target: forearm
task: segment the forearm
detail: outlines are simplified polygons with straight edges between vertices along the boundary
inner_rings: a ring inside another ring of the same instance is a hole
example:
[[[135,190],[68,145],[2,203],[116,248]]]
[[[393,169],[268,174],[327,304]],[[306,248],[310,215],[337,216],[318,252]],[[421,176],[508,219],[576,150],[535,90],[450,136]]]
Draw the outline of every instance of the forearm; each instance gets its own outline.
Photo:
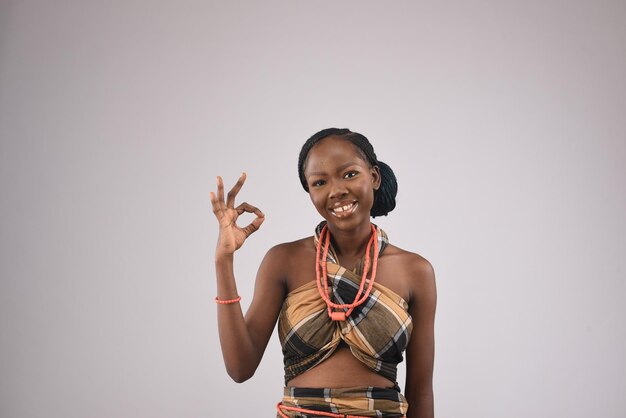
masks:
[[[217,308],[218,328],[221,348],[227,372],[236,382],[243,382],[252,376],[259,362],[258,355],[256,351],[239,302],[230,304],[218,304]],[[221,300],[231,300],[238,297],[237,289],[233,269],[233,254],[216,254],[215,262],[217,282],[217,297]]]

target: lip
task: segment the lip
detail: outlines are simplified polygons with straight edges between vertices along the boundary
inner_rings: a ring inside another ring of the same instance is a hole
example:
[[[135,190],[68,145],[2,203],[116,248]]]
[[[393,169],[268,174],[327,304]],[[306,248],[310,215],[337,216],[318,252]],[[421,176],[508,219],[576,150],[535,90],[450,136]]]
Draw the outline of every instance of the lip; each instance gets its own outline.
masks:
[[[358,202],[356,200],[352,201],[346,201],[338,202],[328,209],[332,215],[337,218],[345,218],[351,216],[356,210],[358,206]]]

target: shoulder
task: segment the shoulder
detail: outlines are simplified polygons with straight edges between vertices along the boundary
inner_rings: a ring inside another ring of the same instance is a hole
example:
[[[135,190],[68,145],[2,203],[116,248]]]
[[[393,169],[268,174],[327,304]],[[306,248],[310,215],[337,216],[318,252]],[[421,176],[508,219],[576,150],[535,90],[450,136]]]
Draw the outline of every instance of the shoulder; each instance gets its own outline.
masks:
[[[294,241],[278,244],[269,249],[264,258],[264,263],[277,264],[287,268],[292,264],[297,264],[301,262],[304,257],[309,257],[316,252],[313,243],[313,237],[311,236]]]
[[[393,261],[400,264],[404,269],[407,269],[415,275],[420,277],[425,276],[434,275],[434,269],[430,262],[422,256],[416,253],[408,251],[390,244],[389,244],[384,252],[384,256],[394,260]]]
[[[433,266],[427,259],[420,255],[389,244],[384,253],[394,264],[400,266],[404,273],[404,275],[407,279],[410,290],[412,300],[422,297],[433,297],[435,293],[435,274]]]
[[[264,283],[273,283],[285,286],[292,275],[293,277],[293,272],[298,270],[301,266],[303,261],[307,256],[307,247],[312,249],[314,255],[314,248],[312,243],[313,237],[308,237],[296,241],[278,244],[269,249],[262,260],[257,276],[257,282]]]
[[[295,241],[282,243],[276,245],[269,249],[266,256],[273,257],[271,258],[278,257],[293,256],[299,253],[314,250],[313,241],[313,237],[311,236],[309,237],[303,238]]]

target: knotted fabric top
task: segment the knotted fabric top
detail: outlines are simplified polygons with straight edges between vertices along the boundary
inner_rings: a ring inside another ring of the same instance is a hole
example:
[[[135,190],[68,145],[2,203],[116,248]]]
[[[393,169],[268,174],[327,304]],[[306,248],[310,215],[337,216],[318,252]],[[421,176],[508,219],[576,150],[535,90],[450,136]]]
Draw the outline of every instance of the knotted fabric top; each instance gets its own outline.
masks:
[[[333,321],[329,316],[326,304],[320,295],[315,280],[294,289],[287,295],[280,312],[278,324],[279,338],[283,349],[285,372],[285,383],[307,370],[319,364],[332,355],[339,345],[343,342],[348,346],[355,357],[373,371],[395,383],[397,374],[397,364],[401,362],[412,331],[412,319],[408,311],[408,303],[393,291],[375,281],[371,292],[365,301],[354,309],[345,321]],[[360,286],[363,261],[352,271],[340,266],[336,252],[331,246],[326,259],[327,265],[328,285],[331,290],[331,300],[338,304],[348,304],[354,301]],[[379,255],[383,252],[388,243],[388,238],[384,231],[376,226],[377,238],[379,242]],[[316,245],[325,222],[316,227],[313,245]]]

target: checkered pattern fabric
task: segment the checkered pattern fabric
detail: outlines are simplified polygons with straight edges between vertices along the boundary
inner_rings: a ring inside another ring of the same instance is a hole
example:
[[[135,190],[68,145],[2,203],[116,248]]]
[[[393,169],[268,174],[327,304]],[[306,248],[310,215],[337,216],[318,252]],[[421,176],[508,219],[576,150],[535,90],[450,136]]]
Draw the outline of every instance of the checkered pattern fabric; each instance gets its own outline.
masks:
[[[327,417],[329,416],[315,413],[320,412],[331,414],[336,417],[356,416],[361,417],[398,418],[405,416],[408,406],[407,402],[397,386],[393,388],[362,387],[334,389],[316,388],[302,388],[286,387],[277,417],[302,418]],[[289,406],[306,410],[306,412],[289,410]]]
[[[287,294],[279,316],[278,332],[283,351],[285,371],[285,383],[328,358],[332,354],[342,341],[346,343],[354,356],[372,370],[393,382],[396,382],[397,364],[403,360],[402,355],[409,341],[412,328],[412,319],[408,312],[408,303],[396,293],[375,281],[371,292],[365,302],[354,309],[345,321],[333,321],[328,315],[327,307],[320,295],[315,282],[309,282]],[[354,271],[348,270],[338,264],[335,251],[331,248],[327,258],[327,266],[329,286],[332,290],[331,298],[335,303],[344,304],[353,302],[360,286],[362,272],[358,268]],[[384,250],[388,242],[387,234],[376,226],[380,254]],[[324,223],[316,227],[315,246]]]

